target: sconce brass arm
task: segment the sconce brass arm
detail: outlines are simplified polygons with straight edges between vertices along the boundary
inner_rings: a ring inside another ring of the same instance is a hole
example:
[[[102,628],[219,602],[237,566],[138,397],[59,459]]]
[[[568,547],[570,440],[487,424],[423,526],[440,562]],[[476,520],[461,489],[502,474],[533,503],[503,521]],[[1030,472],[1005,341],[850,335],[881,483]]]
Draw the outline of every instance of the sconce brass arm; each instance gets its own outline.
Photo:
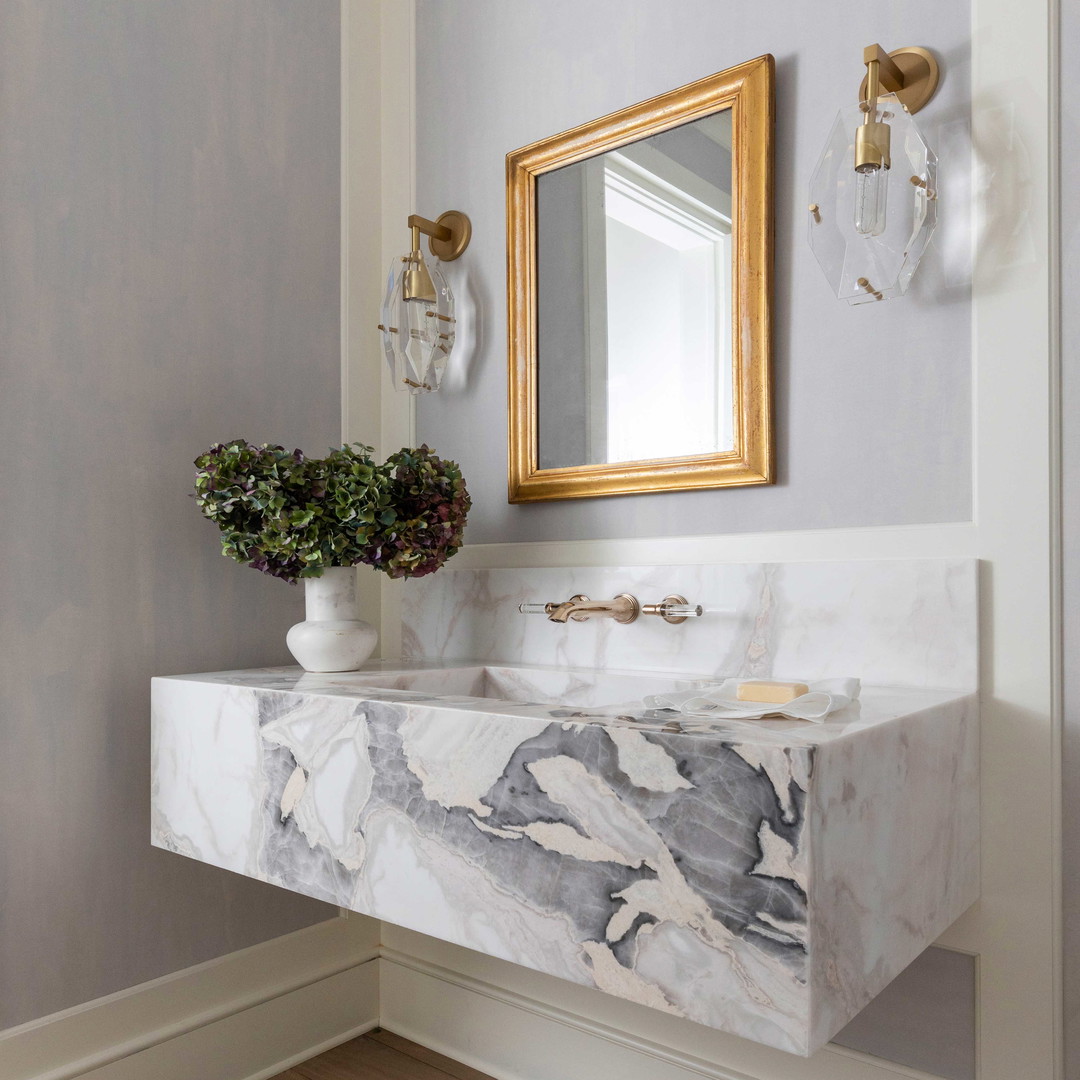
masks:
[[[444,241],[451,239],[451,230],[447,227],[439,224],[416,214],[411,214],[408,218],[407,224],[410,229],[416,229],[427,236]]]
[[[442,213],[435,222],[416,214],[410,214],[407,223],[413,234],[413,251],[419,251],[419,233],[429,236],[430,252],[444,262],[456,260],[468,247],[471,237],[472,228],[470,218],[462,212],[453,210]]]
[[[906,85],[904,75],[888,53],[878,44],[872,44],[864,48],[864,64],[867,68],[868,74],[868,83],[872,88],[876,82],[888,92],[897,93]],[[873,77],[874,65],[876,65],[877,79]],[[869,93],[866,100],[870,100]]]
[[[940,74],[938,63],[932,52],[924,47],[906,47],[887,52],[877,43],[865,47],[863,61],[867,68],[867,75],[862,82],[859,92],[859,102],[871,101],[873,70],[877,71],[877,81],[884,92],[894,93],[910,114],[915,114],[929,102],[937,90]]]

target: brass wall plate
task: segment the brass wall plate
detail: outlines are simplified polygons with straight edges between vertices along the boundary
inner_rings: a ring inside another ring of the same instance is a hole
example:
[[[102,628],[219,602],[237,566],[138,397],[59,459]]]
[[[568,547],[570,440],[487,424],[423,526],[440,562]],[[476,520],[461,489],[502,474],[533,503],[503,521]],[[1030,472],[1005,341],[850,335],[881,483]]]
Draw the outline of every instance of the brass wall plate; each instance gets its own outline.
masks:
[[[439,240],[432,236],[429,240],[429,248],[432,254],[444,262],[455,261],[467,248],[471,238],[472,228],[470,218],[461,211],[446,211],[438,217],[436,224],[450,230],[450,240]]]
[[[916,114],[930,101],[938,88],[940,73],[938,62],[928,49],[921,47],[905,47],[887,53],[903,75],[904,85],[894,93],[910,114]],[[866,99],[868,78],[864,76],[859,91],[860,103]]]
[[[507,212],[509,406],[508,499],[511,503],[774,483],[770,311],[773,239],[773,190],[774,58],[765,55],[509,153],[506,158]],[[729,451],[684,457],[539,469],[536,177],[726,109],[733,112],[733,238],[732,386],[734,401],[734,448]]]

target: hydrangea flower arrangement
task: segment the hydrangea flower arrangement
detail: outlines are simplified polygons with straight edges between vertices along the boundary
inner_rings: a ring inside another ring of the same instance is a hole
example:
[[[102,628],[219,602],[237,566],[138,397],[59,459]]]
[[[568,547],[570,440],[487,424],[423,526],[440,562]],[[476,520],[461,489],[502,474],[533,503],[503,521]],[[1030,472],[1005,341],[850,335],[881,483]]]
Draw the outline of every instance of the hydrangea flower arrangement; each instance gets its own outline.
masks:
[[[462,545],[462,536],[471,502],[460,470],[455,462],[440,459],[424,445],[418,449],[403,449],[389,458],[384,467],[390,479],[390,504],[396,513],[394,519],[375,531],[373,555],[369,562],[393,578],[425,576],[440,568]]]
[[[394,577],[423,576],[437,569],[460,548],[470,500],[457,464],[437,458],[426,446],[402,450],[380,466],[371,459],[372,448],[359,443],[335,449],[325,458],[311,459],[277,445],[257,445],[238,439],[215,445],[196,459],[195,500],[201,511],[222,530],[222,553],[238,562],[287,581],[320,576],[324,568],[366,563]]]

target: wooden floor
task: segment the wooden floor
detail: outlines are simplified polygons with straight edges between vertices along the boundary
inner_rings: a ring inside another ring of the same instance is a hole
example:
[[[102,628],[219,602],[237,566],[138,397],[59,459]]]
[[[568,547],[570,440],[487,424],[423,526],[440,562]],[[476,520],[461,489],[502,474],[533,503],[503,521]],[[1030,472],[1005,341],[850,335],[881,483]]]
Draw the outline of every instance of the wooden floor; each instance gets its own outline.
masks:
[[[271,1080],[493,1080],[489,1076],[386,1031],[377,1029],[277,1075]]]

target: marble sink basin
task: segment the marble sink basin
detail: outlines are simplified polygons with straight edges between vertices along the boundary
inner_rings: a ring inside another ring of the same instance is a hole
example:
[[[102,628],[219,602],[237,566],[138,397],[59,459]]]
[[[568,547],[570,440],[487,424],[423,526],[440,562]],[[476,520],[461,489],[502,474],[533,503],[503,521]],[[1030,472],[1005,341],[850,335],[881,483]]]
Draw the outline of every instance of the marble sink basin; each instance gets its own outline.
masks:
[[[279,668],[157,678],[152,686],[152,843],[164,848],[796,1054],[812,1054],[956,919],[978,896],[977,696],[956,690],[865,688],[860,702],[818,724],[784,720],[696,720],[644,709],[643,697],[703,681],[667,673],[588,671],[463,661],[378,661],[355,673],[329,675]]]
[[[304,676],[300,683],[309,687],[328,678],[341,688],[356,691],[361,687],[435,695],[442,699],[458,697],[516,704],[538,704],[577,708],[617,709],[623,706],[641,708],[645,696],[692,687],[706,680],[702,677],[612,672],[566,668],[561,669],[519,665],[479,664],[462,666],[439,667],[383,674],[359,674]]]

